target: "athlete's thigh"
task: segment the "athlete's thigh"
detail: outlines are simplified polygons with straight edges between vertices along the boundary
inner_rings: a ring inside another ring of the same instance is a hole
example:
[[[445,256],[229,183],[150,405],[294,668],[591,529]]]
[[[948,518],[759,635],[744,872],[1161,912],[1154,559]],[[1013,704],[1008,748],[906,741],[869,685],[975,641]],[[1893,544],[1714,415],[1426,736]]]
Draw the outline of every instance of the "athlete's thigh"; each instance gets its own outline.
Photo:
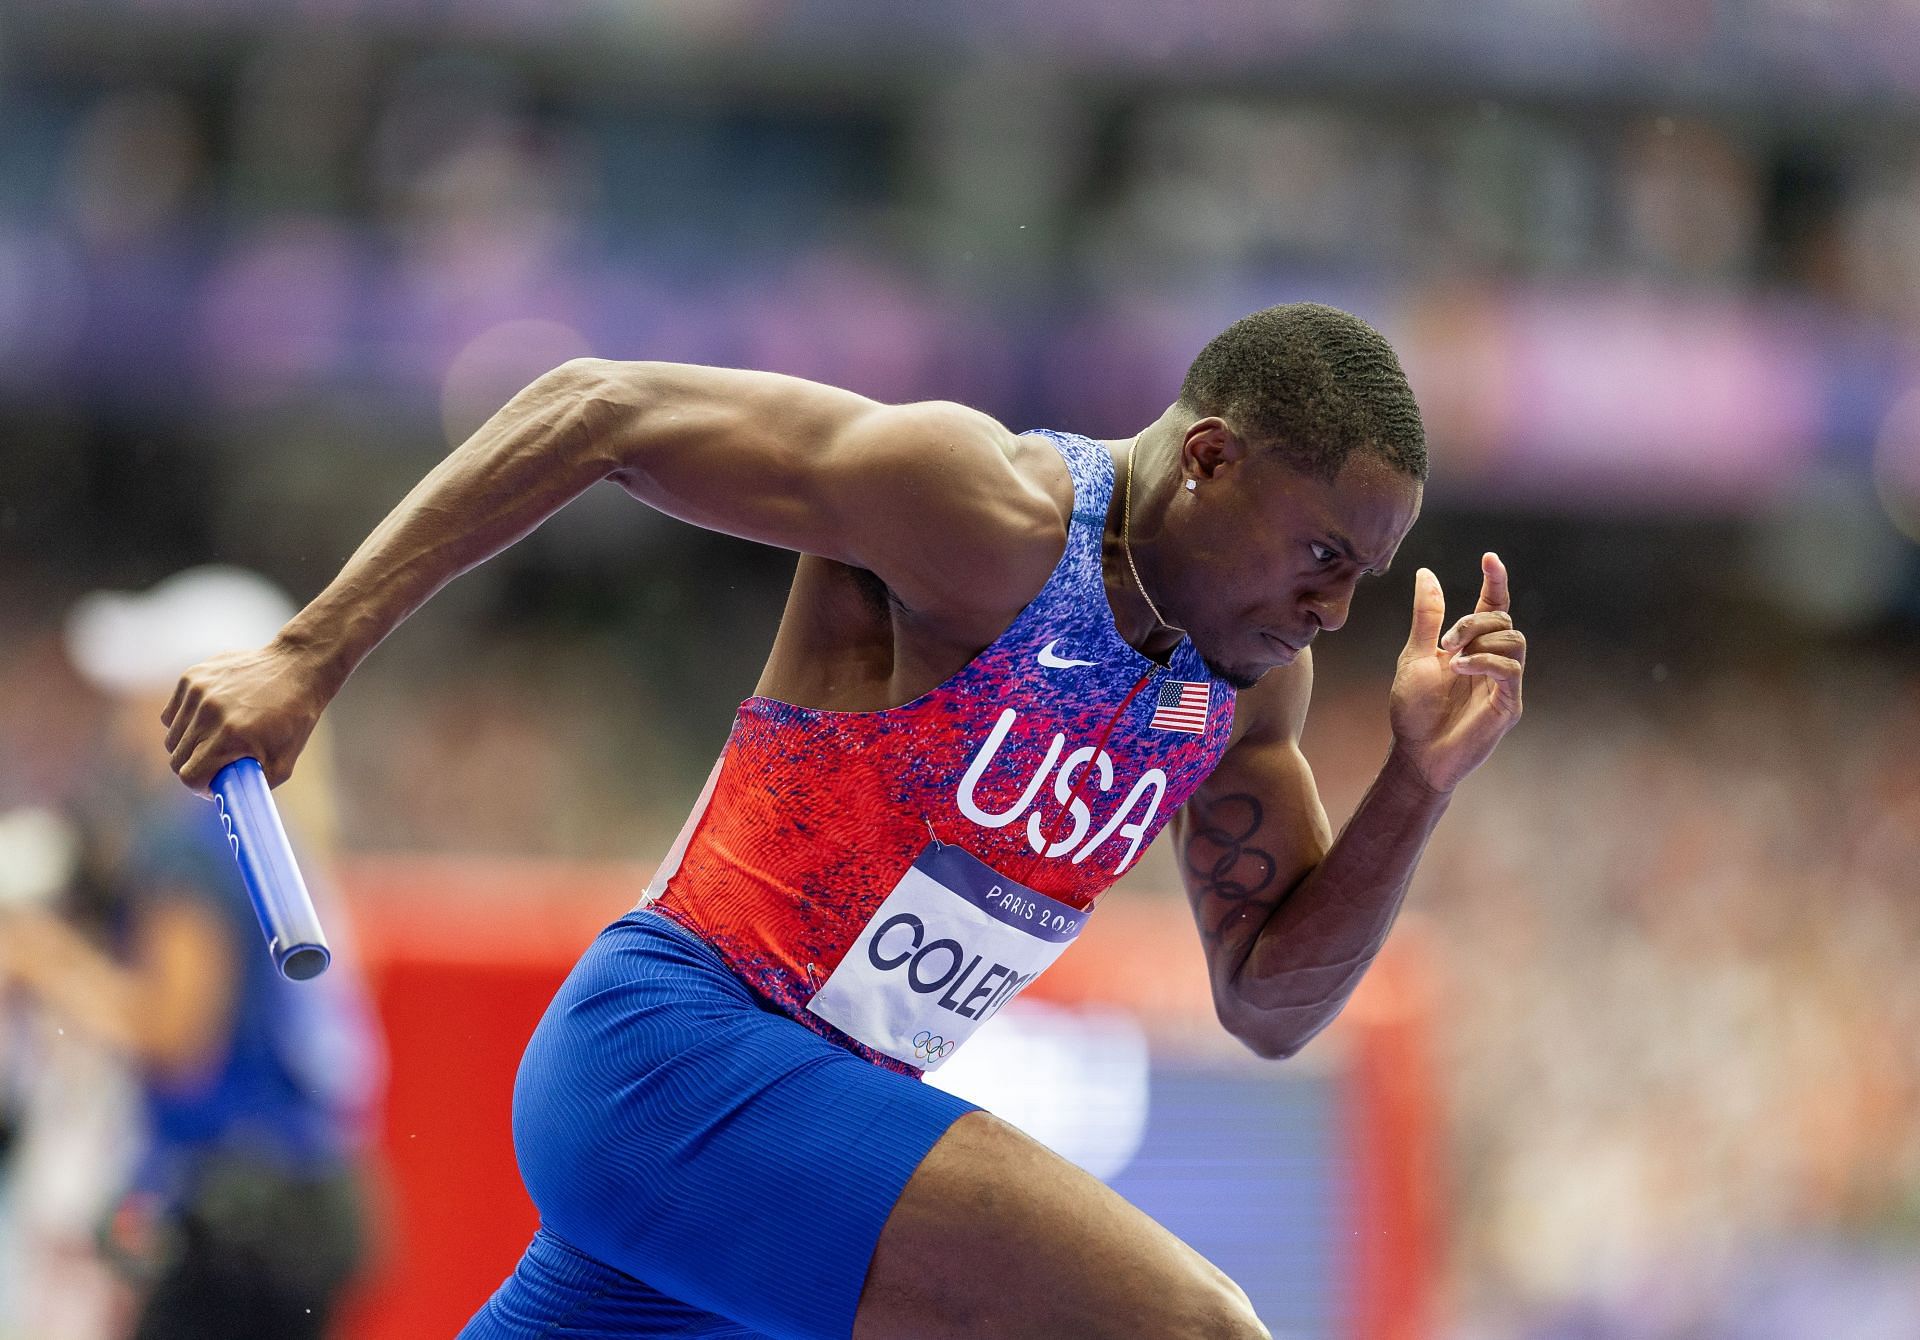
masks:
[[[990,1336],[998,1340],[1103,1340],[1107,1337],[1236,1340],[1267,1336],[1239,1287],[1187,1245],[1103,1184],[1006,1123],[982,1111],[956,1120],[912,1175],[881,1234],[860,1300],[853,1340],[959,1340]]]

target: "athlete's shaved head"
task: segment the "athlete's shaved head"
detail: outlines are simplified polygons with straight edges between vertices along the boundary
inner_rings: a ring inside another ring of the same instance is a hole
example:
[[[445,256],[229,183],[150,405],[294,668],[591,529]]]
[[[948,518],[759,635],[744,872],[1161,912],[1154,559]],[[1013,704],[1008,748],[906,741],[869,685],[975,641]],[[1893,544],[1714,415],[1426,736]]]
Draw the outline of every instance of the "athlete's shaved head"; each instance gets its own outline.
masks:
[[[1419,481],[1427,478],[1428,462],[1419,409],[1393,349],[1380,334],[1360,318],[1328,306],[1305,302],[1272,306],[1235,322],[1206,345],[1186,375],[1178,402],[1197,417],[1218,415],[1251,444],[1272,451],[1294,469],[1324,482],[1334,480],[1355,450],[1370,449],[1399,471]]]

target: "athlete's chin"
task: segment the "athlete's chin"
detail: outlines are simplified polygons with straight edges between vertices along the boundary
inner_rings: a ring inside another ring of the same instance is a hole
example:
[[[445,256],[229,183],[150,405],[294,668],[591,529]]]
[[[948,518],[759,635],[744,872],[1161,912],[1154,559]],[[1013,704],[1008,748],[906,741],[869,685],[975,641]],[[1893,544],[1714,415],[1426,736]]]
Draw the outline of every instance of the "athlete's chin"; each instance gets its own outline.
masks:
[[[1228,684],[1237,691],[1252,689],[1262,676],[1272,667],[1266,664],[1255,668],[1220,663],[1202,651],[1201,660],[1210,675]]]

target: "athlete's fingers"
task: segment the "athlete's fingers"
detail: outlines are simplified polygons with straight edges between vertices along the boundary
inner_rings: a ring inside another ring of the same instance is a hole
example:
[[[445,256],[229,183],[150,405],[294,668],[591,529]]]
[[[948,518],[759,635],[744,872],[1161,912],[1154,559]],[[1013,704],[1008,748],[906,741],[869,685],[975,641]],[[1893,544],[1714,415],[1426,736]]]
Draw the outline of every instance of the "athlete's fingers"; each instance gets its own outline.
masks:
[[[1483,583],[1476,611],[1507,611],[1510,607],[1510,593],[1507,569],[1497,554],[1490,551],[1482,555],[1481,563]]]
[[[211,710],[203,698],[200,703],[180,709],[180,714],[173,719],[173,730],[167,731],[167,755],[173,764],[173,770],[179,772],[181,763],[194,754],[194,746],[204,739],[215,724],[211,718]]]
[[[1523,669],[1521,663],[1511,658],[1490,653],[1483,653],[1470,656],[1456,657],[1452,663],[1453,670],[1460,675],[1489,678],[1497,686],[1512,685],[1516,691]]]
[[[1458,674],[1487,678],[1494,691],[1493,703],[1497,710],[1517,716],[1521,709],[1522,665],[1512,658],[1486,653],[1456,657],[1451,664]]]
[[[160,721],[163,726],[171,727],[175,715],[182,705],[189,689],[188,679],[184,675],[179,678],[168,702],[160,713]]]
[[[203,701],[190,715],[183,713],[170,737],[174,739],[169,749],[169,763],[173,770],[185,780],[183,769],[198,749],[209,743],[218,741],[225,733],[221,727],[218,710]]]
[[[294,766],[292,758],[286,754],[274,752],[271,758],[260,758],[263,772],[270,788],[276,788],[289,780]]]
[[[1504,657],[1524,666],[1526,655],[1526,638],[1520,631],[1508,628],[1496,630],[1479,636],[1459,648],[1463,655],[1491,654]]]
[[[1472,675],[1489,675],[1497,677],[1518,677],[1524,668],[1520,660],[1493,652],[1477,652],[1473,654],[1456,656],[1451,664],[1456,672]]]
[[[1412,620],[1407,647],[1408,653],[1421,654],[1431,653],[1435,649],[1445,615],[1445,599],[1438,578],[1430,569],[1423,567],[1416,571]]]
[[[205,728],[202,718],[217,719],[217,709],[211,709],[209,703],[196,687],[189,691],[168,730],[165,739],[165,747],[170,753],[178,747],[182,741],[196,738]]]
[[[1461,650],[1476,639],[1490,633],[1512,627],[1511,617],[1505,611],[1487,611],[1464,616],[1450,628],[1440,642],[1440,650],[1453,651]]]
[[[242,750],[219,735],[214,735],[203,741],[184,761],[175,763],[175,770],[182,782],[203,797],[211,795],[210,786],[211,780],[221,767],[241,756]]]

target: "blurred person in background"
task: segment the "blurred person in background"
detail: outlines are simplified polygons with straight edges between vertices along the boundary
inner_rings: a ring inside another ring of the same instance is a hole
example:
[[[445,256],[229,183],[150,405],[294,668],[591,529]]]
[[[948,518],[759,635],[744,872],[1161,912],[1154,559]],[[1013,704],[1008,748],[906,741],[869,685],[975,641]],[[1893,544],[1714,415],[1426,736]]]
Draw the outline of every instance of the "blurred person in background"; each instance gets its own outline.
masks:
[[[65,1016],[17,993],[9,996],[0,975],[0,1336],[8,1340],[106,1340],[124,1334],[129,1300],[125,1282],[100,1251],[99,1233],[127,1185],[138,1145],[139,1095],[137,1082],[125,1055],[102,1039],[65,1027]],[[80,933],[105,944],[114,910],[114,893],[103,869],[101,845],[72,817],[53,806],[26,806],[0,814],[0,943],[12,919],[28,909],[54,910]]]
[[[378,1078],[378,1051],[367,1001],[349,967],[298,985],[281,979],[268,956],[215,807],[180,791],[152,739],[151,724],[182,665],[270,636],[293,611],[283,595],[251,572],[202,567],[176,575],[144,594],[96,593],[75,605],[65,627],[68,653],[84,679],[110,699],[109,727],[89,805],[118,905],[108,937],[89,936],[76,918],[25,905],[0,913],[0,984],[127,1057],[144,1089],[147,1137],[121,1223],[134,1222],[113,1244],[145,1279],[134,1340],[322,1337],[365,1254],[367,1235],[358,1157]],[[326,841],[329,825],[323,743],[321,766],[281,798],[292,834]],[[328,922],[336,937],[346,931],[337,913]]]

